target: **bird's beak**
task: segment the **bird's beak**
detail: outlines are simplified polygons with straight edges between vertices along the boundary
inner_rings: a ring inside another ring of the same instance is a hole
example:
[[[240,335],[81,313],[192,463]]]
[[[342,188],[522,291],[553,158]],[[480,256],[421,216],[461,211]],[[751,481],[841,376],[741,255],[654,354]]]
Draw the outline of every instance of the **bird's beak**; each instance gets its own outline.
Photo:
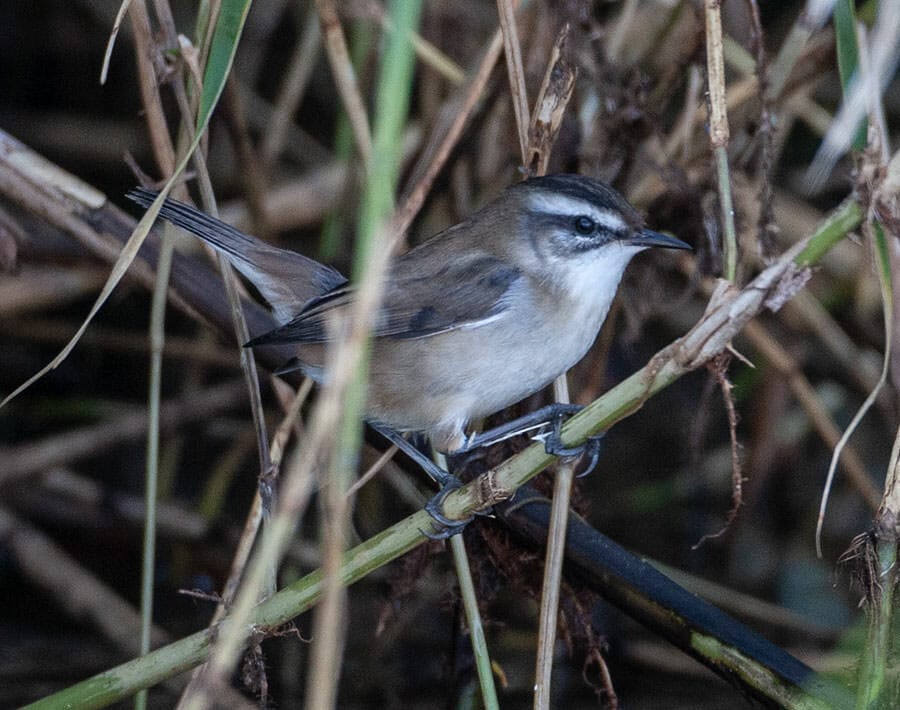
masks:
[[[628,245],[644,247],[655,247],[691,250],[691,246],[683,241],[671,236],[647,229],[642,230],[629,237],[625,238],[623,242]]]

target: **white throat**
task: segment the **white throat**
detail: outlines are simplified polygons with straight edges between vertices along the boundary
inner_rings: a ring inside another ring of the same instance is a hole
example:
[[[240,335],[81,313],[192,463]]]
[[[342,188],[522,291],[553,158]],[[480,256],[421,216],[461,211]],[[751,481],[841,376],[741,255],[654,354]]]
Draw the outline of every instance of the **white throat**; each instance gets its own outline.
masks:
[[[603,247],[596,252],[588,252],[573,258],[559,259],[555,265],[560,278],[560,285],[568,297],[575,311],[587,322],[602,322],[606,316],[625,270],[632,258],[646,248],[614,242]]]

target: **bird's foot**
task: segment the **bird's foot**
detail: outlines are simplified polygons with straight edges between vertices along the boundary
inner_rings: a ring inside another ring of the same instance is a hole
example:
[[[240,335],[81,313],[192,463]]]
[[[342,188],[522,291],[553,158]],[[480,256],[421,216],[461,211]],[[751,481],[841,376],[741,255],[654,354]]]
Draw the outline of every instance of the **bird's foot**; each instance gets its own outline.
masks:
[[[579,478],[589,475],[596,467],[602,447],[603,433],[588,437],[582,444],[570,447],[564,446],[561,439],[562,423],[569,412],[559,411],[553,415],[551,423],[552,427],[548,433],[537,436],[536,439],[543,441],[546,453],[562,458],[578,458],[586,455],[589,456],[588,464],[582,472],[578,474]]]
[[[447,473],[441,489],[425,506],[426,511],[434,521],[436,529],[432,532],[422,531],[425,536],[433,540],[444,540],[462,532],[465,528],[476,517],[472,515],[464,519],[451,519],[445,516],[442,510],[444,501],[451,492],[460,488],[463,484],[459,479]]]
[[[577,413],[583,409],[581,405],[565,403],[553,403],[487,431],[468,436],[459,449],[453,452],[454,455],[471,451],[475,449],[490,446],[512,437],[538,428],[542,428],[551,423],[558,417],[566,417]]]

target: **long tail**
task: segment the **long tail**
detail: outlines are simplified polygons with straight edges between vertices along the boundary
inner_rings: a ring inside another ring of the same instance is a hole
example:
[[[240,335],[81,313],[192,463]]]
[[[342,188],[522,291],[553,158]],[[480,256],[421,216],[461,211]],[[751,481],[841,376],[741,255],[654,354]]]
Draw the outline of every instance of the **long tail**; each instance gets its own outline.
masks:
[[[259,291],[272,307],[276,319],[281,323],[285,323],[302,310],[307,302],[346,283],[347,279],[334,269],[293,251],[277,248],[195,208],[179,201],[167,198],[160,211],[160,216],[175,225],[195,235],[226,256],[229,260]],[[140,187],[129,192],[126,197],[147,208],[159,192]]]

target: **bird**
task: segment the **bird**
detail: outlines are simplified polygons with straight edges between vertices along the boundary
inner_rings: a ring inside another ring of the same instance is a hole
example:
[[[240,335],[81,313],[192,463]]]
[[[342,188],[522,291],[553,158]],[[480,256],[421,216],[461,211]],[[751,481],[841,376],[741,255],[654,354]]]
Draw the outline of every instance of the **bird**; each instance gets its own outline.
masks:
[[[432,236],[392,260],[384,282],[382,302],[374,318],[364,417],[399,444],[397,433],[423,433],[437,451],[453,454],[488,440],[467,435],[469,423],[494,414],[544,388],[581,359],[594,342],[609,311],[625,269],[635,255],[649,248],[691,249],[687,242],[646,228],[640,214],[612,186],[578,173],[529,178],[508,187],[496,198],[460,222]],[[254,337],[246,346],[291,343],[297,355],[278,372],[298,368],[317,382],[323,381],[329,317],[352,307],[355,286],[336,270],[300,254],[272,246],[186,204],[167,197],[159,216],[195,235],[226,256],[268,302],[279,327]],[[153,191],[138,187],[127,195],[146,208],[156,196]]]

